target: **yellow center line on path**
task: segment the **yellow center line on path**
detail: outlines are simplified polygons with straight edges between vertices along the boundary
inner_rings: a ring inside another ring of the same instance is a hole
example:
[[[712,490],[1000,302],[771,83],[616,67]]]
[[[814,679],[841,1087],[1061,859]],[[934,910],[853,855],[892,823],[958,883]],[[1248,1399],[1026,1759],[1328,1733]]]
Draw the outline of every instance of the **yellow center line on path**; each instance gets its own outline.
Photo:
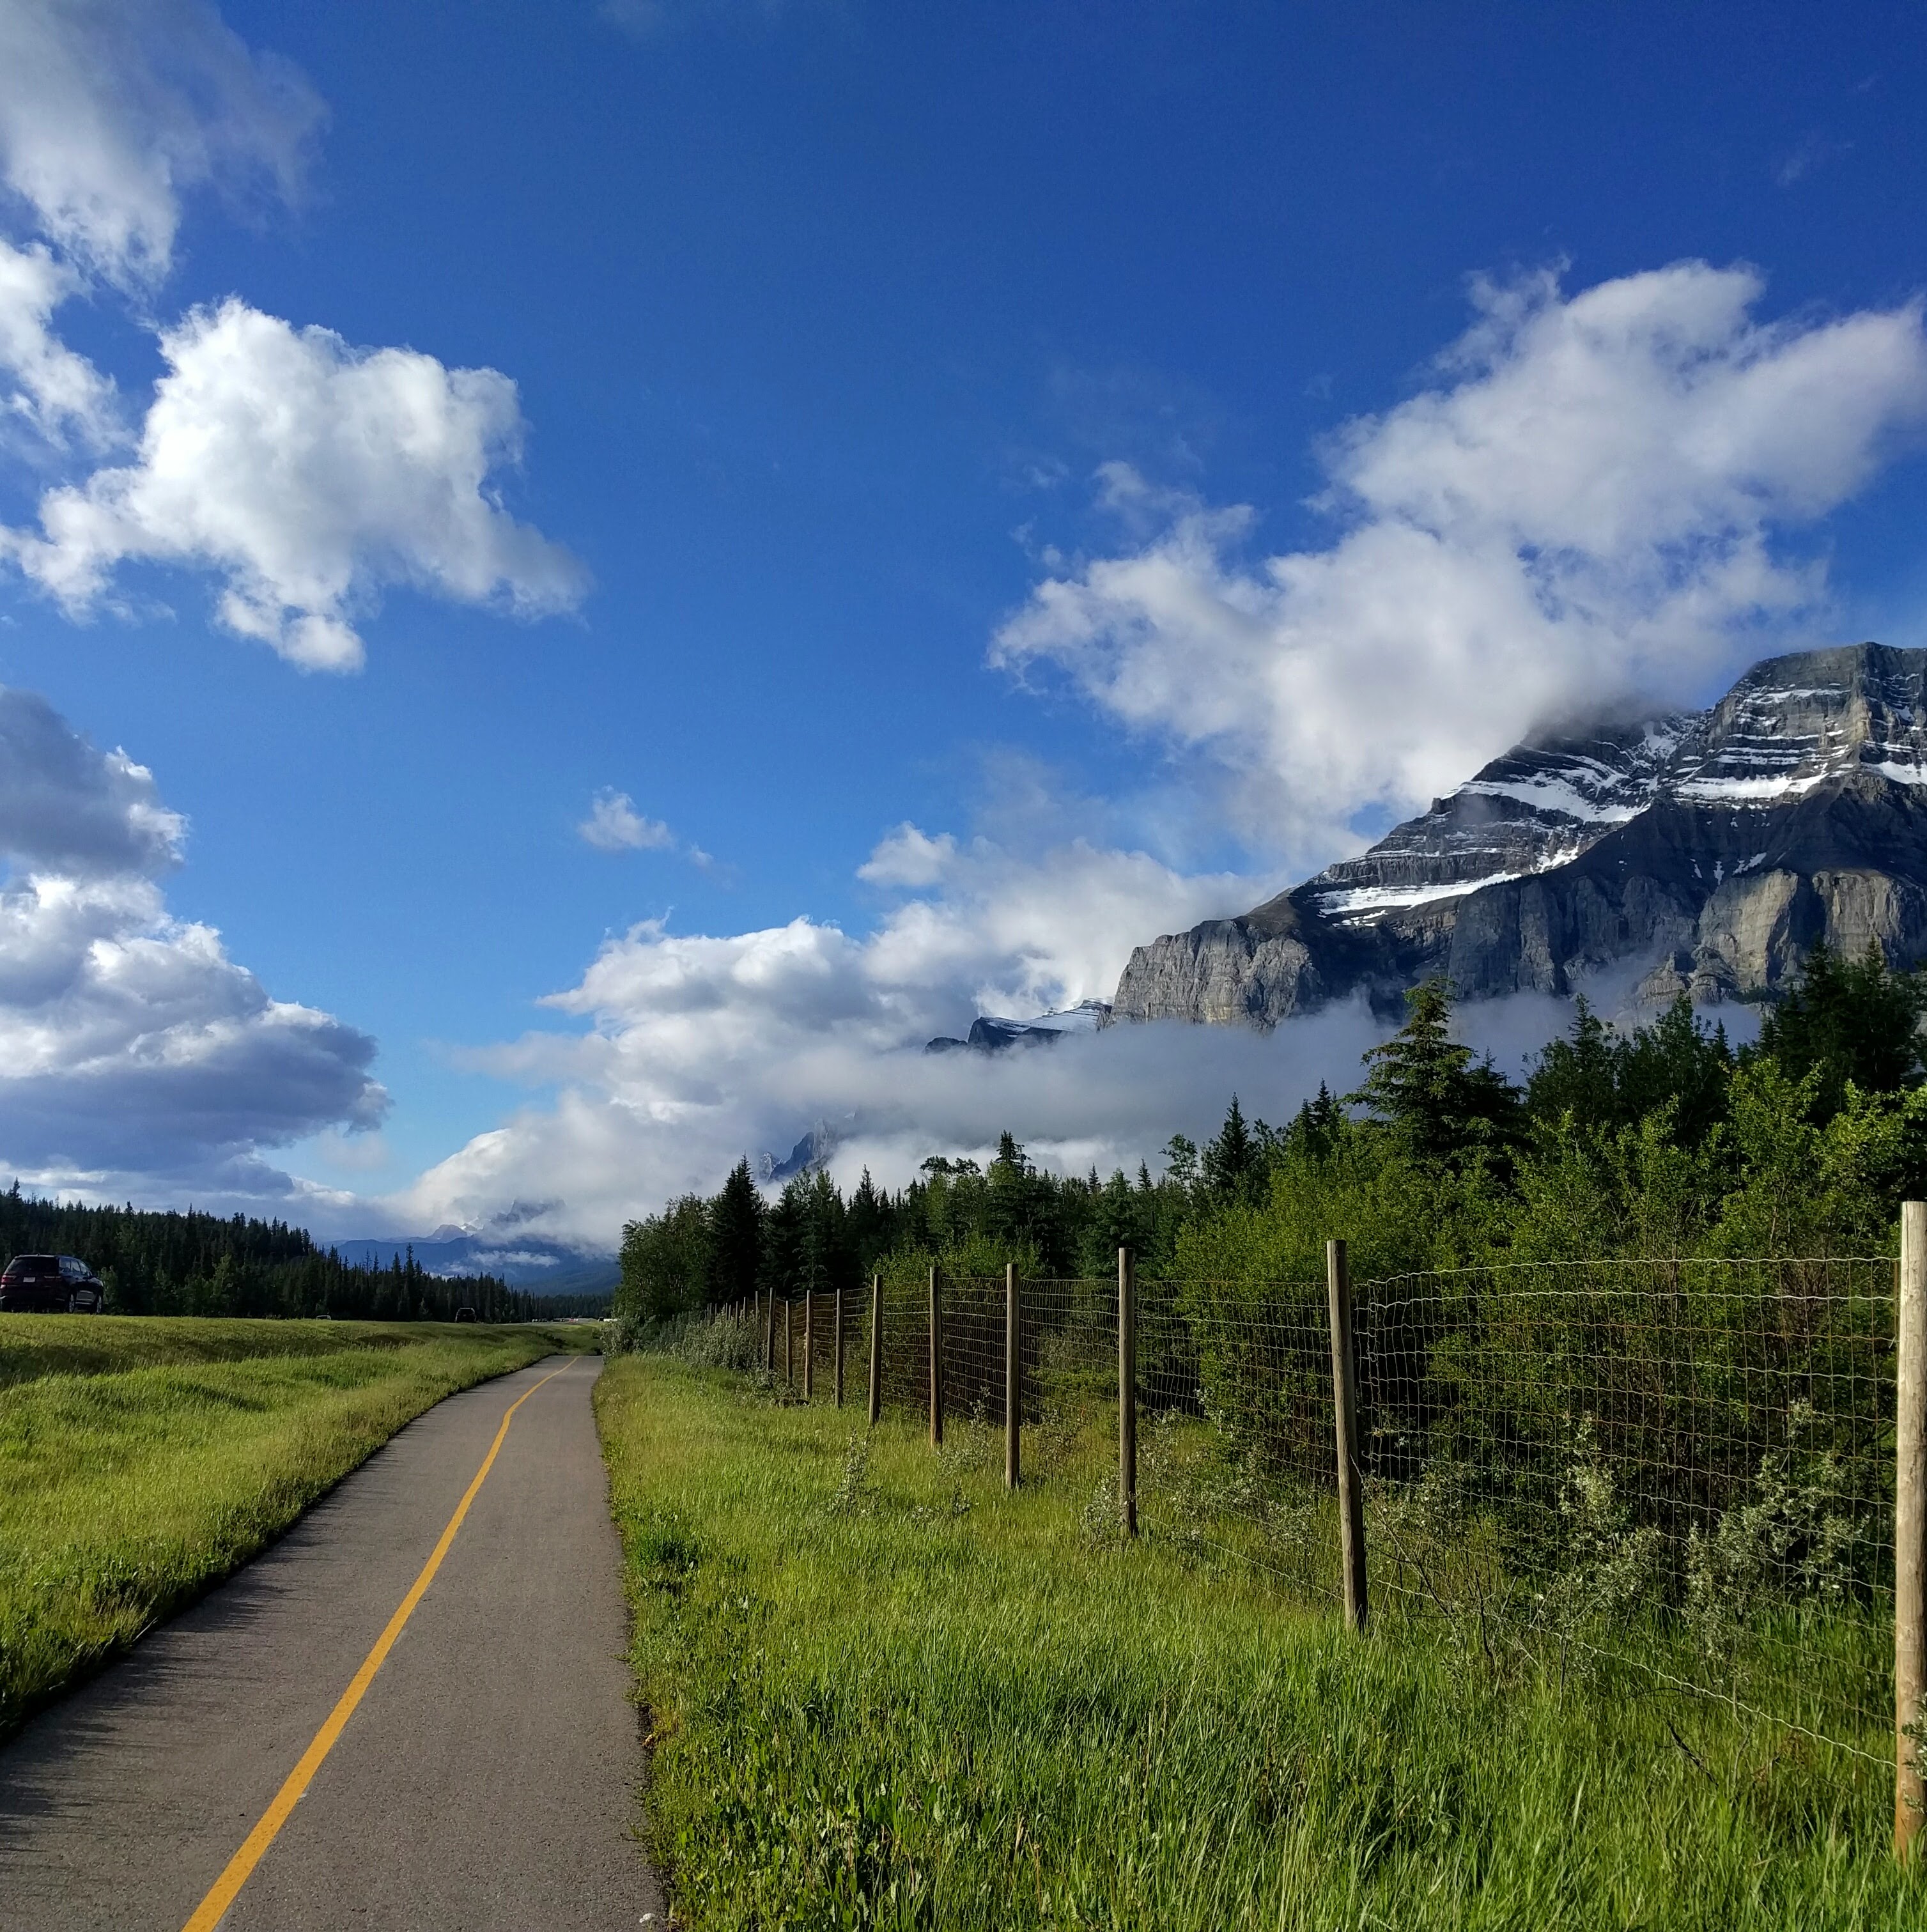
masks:
[[[272,1844],[342,1732],[434,1578],[498,1454],[517,1411],[534,1393],[573,1366],[572,1360],[530,1387],[507,1409],[485,1456],[424,1566],[348,1686],[260,1819],[188,1922],[182,1932],[213,1932]]]

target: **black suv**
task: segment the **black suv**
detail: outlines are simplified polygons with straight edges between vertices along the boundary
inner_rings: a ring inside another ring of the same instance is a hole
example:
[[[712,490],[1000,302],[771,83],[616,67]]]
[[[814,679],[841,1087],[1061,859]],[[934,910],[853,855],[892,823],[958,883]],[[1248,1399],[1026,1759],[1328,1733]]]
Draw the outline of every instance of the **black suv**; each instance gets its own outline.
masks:
[[[27,1254],[14,1256],[0,1274],[0,1312],[100,1313],[104,1305],[104,1286],[83,1261],[71,1256]]]

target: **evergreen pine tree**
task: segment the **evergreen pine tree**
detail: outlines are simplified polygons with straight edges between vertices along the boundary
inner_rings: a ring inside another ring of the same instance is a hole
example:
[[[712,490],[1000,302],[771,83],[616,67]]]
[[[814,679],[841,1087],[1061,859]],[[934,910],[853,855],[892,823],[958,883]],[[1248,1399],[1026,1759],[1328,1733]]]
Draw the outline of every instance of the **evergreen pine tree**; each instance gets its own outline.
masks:
[[[1865,1092],[1894,1092],[1918,1083],[1923,1071],[1920,1024],[1927,1008],[1927,983],[1919,973],[1897,974],[1890,970],[1877,943],[1856,962],[1842,959],[1822,942],[1812,948],[1797,985],[1766,1010],[1757,1051],[1773,1059],[1794,1081],[1818,1072],[1817,1119],[1829,1120],[1842,1107],[1847,1082]]]
[[[1365,1054],[1367,1078],[1353,1099],[1367,1106],[1403,1138],[1413,1155],[1424,1160],[1456,1161],[1476,1150],[1502,1154],[1510,1146],[1517,1132],[1520,1094],[1489,1061],[1475,1062],[1471,1049],[1450,1037],[1452,1002],[1447,982],[1435,978],[1407,992],[1407,1022],[1397,1034]]]
[[[1220,1132],[1202,1150],[1201,1165],[1204,1183],[1215,1200],[1224,1204],[1253,1198],[1264,1166],[1264,1156],[1259,1142],[1246,1124],[1238,1096],[1234,1093]]]
[[[853,1264],[860,1274],[868,1274],[894,1245],[899,1205],[876,1187],[866,1166],[848,1204],[846,1225]]]
[[[756,1292],[762,1258],[766,1206],[753,1179],[746,1156],[731,1170],[719,1192],[708,1205],[709,1244],[707,1274],[707,1299],[710,1306],[723,1306]]]
[[[1550,1042],[1535,1058],[1526,1089],[1527,1108],[1534,1118],[1555,1123],[1570,1112],[1577,1124],[1589,1129],[1616,1126],[1620,1117],[1612,1035],[1583,994],[1574,998],[1573,1020],[1567,1036]]]
[[[1682,993],[1652,1025],[1637,1028],[1613,1049],[1619,1125],[1631,1126],[1669,1103],[1673,1109],[1672,1138],[1682,1144],[1696,1148],[1727,1114],[1729,1082],[1734,1061],[1722,1025],[1708,1030],[1695,1016],[1688,998]]]

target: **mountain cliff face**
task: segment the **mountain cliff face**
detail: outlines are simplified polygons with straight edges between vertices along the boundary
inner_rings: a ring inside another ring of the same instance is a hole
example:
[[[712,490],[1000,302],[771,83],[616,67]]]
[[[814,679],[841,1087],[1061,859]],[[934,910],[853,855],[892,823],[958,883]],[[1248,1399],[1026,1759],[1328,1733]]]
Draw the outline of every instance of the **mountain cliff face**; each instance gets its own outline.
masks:
[[[1397,1010],[1405,988],[1433,974],[1445,974],[1466,998],[1532,989],[1563,994],[1599,969],[1637,964],[1643,997],[1713,1001],[1775,987],[1796,969],[1816,940],[1856,956],[1876,941],[1897,966],[1927,956],[1927,652],[1868,644],[1780,657],[1757,664],[1710,710],[1606,724],[1518,746],[1373,847],[1238,918],[1213,921],[1135,950],[1113,1001],[1118,1021],[1172,1018],[1265,1026],[1363,988],[1381,1008]]]

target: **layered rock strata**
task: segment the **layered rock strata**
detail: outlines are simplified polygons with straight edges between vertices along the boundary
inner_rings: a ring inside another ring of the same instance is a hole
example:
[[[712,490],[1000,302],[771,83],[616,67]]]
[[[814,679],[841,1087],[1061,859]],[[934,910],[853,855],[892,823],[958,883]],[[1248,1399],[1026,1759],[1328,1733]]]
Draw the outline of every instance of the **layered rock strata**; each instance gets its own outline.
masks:
[[[1112,1003],[1118,1021],[1172,1018],[1266,1026],[1361,990],[1388,1012],[1419,980],[1443,973],[1466,998],[1531,990],[1565,994],[1601,972],[1633,967],[1649,999],[1688,991],[1699,1001],[1746,996],[1784,983],[1818,939],[1855,956],[1875,942],[1895,965],[1913,965],[1927,951],[1927,654],[1868,644],[1784,656],[1757,664],[1709,711],[1600,724],[1520,746],[1372,847],[1241,916],[1209,922],[1135,950]]]

